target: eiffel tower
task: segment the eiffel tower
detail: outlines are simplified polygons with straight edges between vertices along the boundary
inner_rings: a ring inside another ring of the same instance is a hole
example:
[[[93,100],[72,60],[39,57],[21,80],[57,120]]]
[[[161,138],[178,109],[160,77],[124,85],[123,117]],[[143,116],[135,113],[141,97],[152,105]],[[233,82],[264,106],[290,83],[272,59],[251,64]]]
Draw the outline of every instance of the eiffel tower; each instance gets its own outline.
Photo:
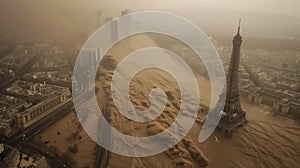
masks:
[[[218,126],[224,134],[226,138],[231,138],[233,133],[237,128],[246,124],[247,123],[246,114],[243,110],[240,103],[239,88],[239,79],[238,74],[240,58],[240,50],[242,42],[242,38],[240,35],[240,26],[241,20],[239,20],[238,32],[237,33],[233,40],[233,46],[231,58],[229,67],[227,75],[227,90],[225,106],[223,111],[222,112],[222,116]]]

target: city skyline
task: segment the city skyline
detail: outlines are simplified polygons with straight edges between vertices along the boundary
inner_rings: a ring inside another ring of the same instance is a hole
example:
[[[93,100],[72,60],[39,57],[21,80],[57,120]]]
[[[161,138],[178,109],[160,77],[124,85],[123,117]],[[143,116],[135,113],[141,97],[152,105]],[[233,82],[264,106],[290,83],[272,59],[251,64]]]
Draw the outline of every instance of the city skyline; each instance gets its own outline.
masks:
[[[189,0],[184,3],[178,0],[155,1],[142,3],[138,0],[122,1],[92,0],[44,1],[30,0],[26,1],[0,1],[0,21],[3,25],[0,30],[0,164],[9,168],[30,167],[54,168],[129,167],[215,168],[222,167],[297,167],[299,151],[300,101],[300,47],[299,20],[300,14],[296,6],[300,2],[293,0],[289,3],[278,0],[257,1],[243,0],[231,0],[227,1]],[[163,11],[137,13],[148,9]]]

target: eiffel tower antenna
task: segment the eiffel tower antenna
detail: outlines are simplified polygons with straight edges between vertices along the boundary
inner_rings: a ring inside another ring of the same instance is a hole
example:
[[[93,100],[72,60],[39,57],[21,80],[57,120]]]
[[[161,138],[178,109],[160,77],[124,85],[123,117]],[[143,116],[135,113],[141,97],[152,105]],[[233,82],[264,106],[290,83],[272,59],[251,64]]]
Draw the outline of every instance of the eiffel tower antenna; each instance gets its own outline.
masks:
[[[240,31],[241,19],[239,19],[238,30],[238,34],[240,34]]]

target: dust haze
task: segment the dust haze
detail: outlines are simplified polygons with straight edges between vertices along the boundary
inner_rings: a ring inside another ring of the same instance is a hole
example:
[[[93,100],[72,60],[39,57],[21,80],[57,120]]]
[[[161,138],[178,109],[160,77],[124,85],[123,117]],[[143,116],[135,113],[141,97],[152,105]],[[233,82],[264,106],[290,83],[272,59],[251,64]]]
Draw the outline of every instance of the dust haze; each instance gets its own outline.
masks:
[[[120,14],[120,10],[127,8],[134,12],[148,10],[154,10],[170,12],[185,17],[198,25],[209,35],[211,35],[223,44],[230,45],[229,34],[234,34],[238,18],[243,20],[243,27],[242,31],[244,36],[247,40],[245,47],[253,48],[258,42],[263,41],[260,46],[261,48],[274,49],[286,44],[283,48],[297,49],[300,43],[300,34],[298,30],[300,29],[300,13],[298,9],[300,2],[296,0],[289,0],[285,1],[277,0],[265,0],[267,1],[249,0],[190,0],[186,1],[176,0],[158,0],[150,1],[130,0],[126,1],[116,0],[111,1],[107,0],[69,0],[59,1],[61,0],[47,1],[30,0],[24,1],[9,1],[5,0],[0,2],[0,20],[2,25],[6,25],[0,27],[0,35],[5,36],[13,35],[19,38],[38,40],[41,38],[58,37],[72,35],[81,32],[87,33],[89,35],[98,28],[95,24],[96,16],[96,12],[101,10],[103,19],[107,17],[118,17]]]

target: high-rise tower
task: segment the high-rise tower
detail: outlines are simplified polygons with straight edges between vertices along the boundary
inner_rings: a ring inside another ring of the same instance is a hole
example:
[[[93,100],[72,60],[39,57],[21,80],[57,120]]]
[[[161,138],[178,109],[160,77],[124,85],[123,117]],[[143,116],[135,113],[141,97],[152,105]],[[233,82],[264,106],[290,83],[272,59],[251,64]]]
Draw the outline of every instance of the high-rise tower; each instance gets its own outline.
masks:
[[[95,24],[96,28],[97,29],[103,24],[102,21],[102,12],[103,11],[99,10],[97,11],[96,12],[96,26]]]
[[[246,114],[242,109],[240,102],[239,89],[239,79],[238,75],[240,58],[240,51],[242,42],[242,38],[240,35],[240,27],[241,19],[239,22],[238,31],[236,35],[233,40],[233,46],[231,58],[227,75],[227,92],[225,106],[224,110],[222,113],[222,117],[219,123],[219,127],[225,135],[225,137],[229,138],[231,137],[233,132],[239,127],[245,125],[247,121],[246,118]]]

